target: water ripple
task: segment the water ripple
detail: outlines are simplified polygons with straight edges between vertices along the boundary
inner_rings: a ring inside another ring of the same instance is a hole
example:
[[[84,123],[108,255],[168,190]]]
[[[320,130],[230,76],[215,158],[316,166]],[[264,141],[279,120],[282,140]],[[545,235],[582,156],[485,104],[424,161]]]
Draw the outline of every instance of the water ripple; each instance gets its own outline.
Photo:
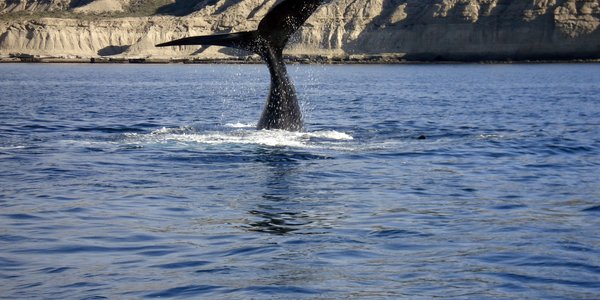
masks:
[[[186,268],[193,267],[202,266],[206,265],[210,263],[210,261],[184,261],[180,262],[170,263],[157,265],[149,266],[151,267],[167,269],[173,269]]]
[[[162,249],[169,249],[172,247],[160,246],[142,246],[120,247],[92,246],[88,245],[66,245],[58,247],[41,249],[24,249],[12,251],[15,253],[46,254],[64,254],[85,253],[89,252],[94,253],[100,252],[104,253],[109,252],[127,252],[145,250],[149,250],[158,249],[154,251],[139,252],[142,254],[152,255],[154,253],[168,253],[174,251],[164,250]]]
[[[294,66],[289,69],[301,96],[306,119],[305,133],[254,129],[268,88],[268,70],[260,65],[100,65],[0,64],[1,105],[0,120],[0,298],[94,299],[135,298],[293,299],[446,298],[491,299],[596,299],[600,288],[599,193],[600,132],[599,64],[542,65],[328,66]]]
[[[183,286],[169,289],[153,293],[146,295],[146,297],[151,298],[162,298],[169,297],[167,298],[180,297],[195,297],[212,293],[224,288],[220,286],[202,285],[190,285],[188,286]]]

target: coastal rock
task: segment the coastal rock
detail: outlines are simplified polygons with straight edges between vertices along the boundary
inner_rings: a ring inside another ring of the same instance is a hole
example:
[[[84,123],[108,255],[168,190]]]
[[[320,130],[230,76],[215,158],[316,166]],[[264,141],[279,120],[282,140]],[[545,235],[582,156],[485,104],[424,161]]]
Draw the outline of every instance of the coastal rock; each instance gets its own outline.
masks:
[[[0,0],[0,13],[15,12],[23,11],[38,12],[61,11],[66,10],[70,8],[71,0]]]
[[[459,60],[463,61],[549,59],[575,59],[600,58],[600,0],[330,0],[323,5],[292,38],[286,52],[291,55],[314,55],[330,57],[342,57],[366,55],[393,55],[411,60]],[[0,55],[23,53],[44,56],[62,56],[99,57],[104,56],[156,58],[223,58],[249,54],[218,47],[202,47],[192,46],[155,49],[154,44],[185,36],[253,30],[277,0],[220,0],[166,1],[160,6],[153,8],[144,7],[144,11],[153,11],[148,16],[138,16],[141,0],[106,0],[84,1],[52,0],[0,0]],[[29,17],[23,12],[34,12],[52,17]],[[50,13],[60,11],[66,15],[58,18]]]
[[[129,0],[96,0],[81,6],[73,8],[73,11],[77,13],[101,13],[118,12],[122,12],[129,6],[130,2]]]

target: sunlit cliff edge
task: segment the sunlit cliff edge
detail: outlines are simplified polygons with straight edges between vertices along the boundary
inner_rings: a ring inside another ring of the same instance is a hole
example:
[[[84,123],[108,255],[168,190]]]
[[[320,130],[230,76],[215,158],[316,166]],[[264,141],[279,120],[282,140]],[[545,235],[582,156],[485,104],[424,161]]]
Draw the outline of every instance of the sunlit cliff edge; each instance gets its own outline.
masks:
[[[538,60],[600,59],[600,0],[327,0],[296,34],[286,49],[288,55],[296,57],[347,58],[358,57],[389,57],[400,60],[437,61]],[[155,48],[155,44],[186,36],[254,30],[261,19],[277,0],[8,0],[0,0],[0,57],[54,57],[68,59],[95,59],[118,58],[153,59],[222,59],[245,57],[249,54],[218,47],[185,47]]]

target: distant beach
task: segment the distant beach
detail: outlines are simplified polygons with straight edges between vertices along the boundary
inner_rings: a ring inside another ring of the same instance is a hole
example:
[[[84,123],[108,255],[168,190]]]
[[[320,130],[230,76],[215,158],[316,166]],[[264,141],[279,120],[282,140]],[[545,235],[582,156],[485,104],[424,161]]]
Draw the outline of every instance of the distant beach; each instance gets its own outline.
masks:
[[[600,59],[596,58],[582,59],[545,59],[547,58],[514,60],[510,59],[478,59],[444,60],[408,59],[404,58],[404,54],[399,54],[395,55],[360,55],[338,56],[310,55],[293,56],[291,55],[285,57],[286,63],[291,64],[456,64],[469,63],[492,64],[529,63],[599,63]],[[61,57],[51,56],[44,56],[25,54],[10,54],[12,55],[0,56],[0,63],[88,63],[111,64],[175,64],[179,63],[188,64],[263,64],[262,60],[256,56],[223,58],[147,58],[125,57],[73,57],[65,56]]]

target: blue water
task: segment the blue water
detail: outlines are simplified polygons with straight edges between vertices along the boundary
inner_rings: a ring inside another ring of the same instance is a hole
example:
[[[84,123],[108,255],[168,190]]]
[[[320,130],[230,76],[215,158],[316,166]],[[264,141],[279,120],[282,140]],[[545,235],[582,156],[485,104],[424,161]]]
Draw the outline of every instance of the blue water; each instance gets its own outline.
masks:
[[[549,65],[290,66],[290,71],[301,97],[306,120],[306,132],[255,131],[252,127],[259,117],[268,88],[268,73],[262,65],[90,65],[2,64],[0,72],[0,298],[88,299],[173,298],[255,299],[432,298],[600,298],[600,64]]]

